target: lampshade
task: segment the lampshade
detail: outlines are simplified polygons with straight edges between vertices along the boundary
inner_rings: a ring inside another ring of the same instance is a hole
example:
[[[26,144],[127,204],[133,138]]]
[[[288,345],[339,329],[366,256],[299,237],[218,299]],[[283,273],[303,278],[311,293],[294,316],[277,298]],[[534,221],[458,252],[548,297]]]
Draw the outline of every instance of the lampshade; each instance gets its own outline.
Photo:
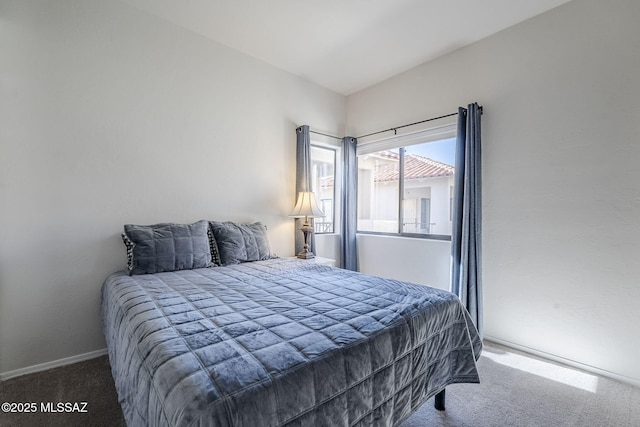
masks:
[[[299,192],[296,205],[290,215],[292,217],[323,217],[324,213],[318,205],[315,196],[314,192]]]

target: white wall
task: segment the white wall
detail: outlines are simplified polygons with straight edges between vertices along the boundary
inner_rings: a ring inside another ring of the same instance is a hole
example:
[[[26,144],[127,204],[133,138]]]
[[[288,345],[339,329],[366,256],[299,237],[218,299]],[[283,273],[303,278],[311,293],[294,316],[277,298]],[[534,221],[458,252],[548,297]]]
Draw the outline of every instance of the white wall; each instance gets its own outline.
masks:
[[[316,250],[318,256],[333,259],[336,261],[336,266],[340,267],[340,234],[321,234],[315,235]]]
[[[486,336],[602,370],[614,376],[640,385],[640,309],[640,140],[640,32],[637,25],[640,3],[635,0],[576,0],[461,50],[411,70],[347,98],[348,133],[357,135],[455,111],[456,107],[477,101],[485,107],[483,122],[484,295]],[[359,238],[361,255],[369,251],[363,238]],[[427,262],[412,267],[416,270],[431,268]]]
[[[266,222],[277,254],[293,255],[293,221],[287,216],[295,202],[295,127],[305,123],[321,131],[339,135],[344,131],[345,98],[121,3],[95,0],[1,1],[0,40],[0,373],[104,348],[99,309],[101,284],[107,275],[124,267],[125,251],[119,236],[124,223],[191,222],[201,219],[228,219]]]
[[[445,290],[450,290],[450,256],[451,246],[449,241],[427,240],[411,238],[361,234],[357,236],[359,271],[366,273],[414,283],[423,284]]]

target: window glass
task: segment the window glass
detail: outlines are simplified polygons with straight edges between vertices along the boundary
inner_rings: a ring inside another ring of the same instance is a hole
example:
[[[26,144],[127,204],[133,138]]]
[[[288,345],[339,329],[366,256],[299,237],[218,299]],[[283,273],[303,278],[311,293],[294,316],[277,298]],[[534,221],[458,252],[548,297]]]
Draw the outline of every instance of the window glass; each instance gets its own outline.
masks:
[[[316,194],[316,199],[325,216],[321,218],[314,218],[315,233],[334,233],[334,194],[335,166],[336,150],[312,145],[310,149],[312,190]]]
[[[424,234],[451,235],[451,227],[450,200],[452,196],[450,190],[453,185],[454,173],[455,139],[450,139],[409,146],[404,149],[404,170],[403,215],[403,227],[402,232]]]
[[[454,179],[455,137],[427,142],[358,155],[358,231],[416,235],[427,235],[450,236],[452,227],[451,215]]]
[[[399,211],[398,207],[399,189],[399,149],[391,149],[358,156],[358,230],[365,231],[394,233],[398,231],[398,221]]]

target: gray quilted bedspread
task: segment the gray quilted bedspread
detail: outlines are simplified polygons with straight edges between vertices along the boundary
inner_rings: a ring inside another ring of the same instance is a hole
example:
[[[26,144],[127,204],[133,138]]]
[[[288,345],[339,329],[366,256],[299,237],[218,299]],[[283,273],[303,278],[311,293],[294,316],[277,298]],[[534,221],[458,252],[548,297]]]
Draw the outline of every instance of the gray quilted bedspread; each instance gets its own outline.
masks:
[[[237,265],[135,276],[119,273],[111,275],[103,285],[102,315],[111,366],[123,412],[129,426],[397,426],[430,397],[451,383],[479,383],[476,364],[482,345],[465,310],[455,295],[436,289],[293,260],[279,259]]]

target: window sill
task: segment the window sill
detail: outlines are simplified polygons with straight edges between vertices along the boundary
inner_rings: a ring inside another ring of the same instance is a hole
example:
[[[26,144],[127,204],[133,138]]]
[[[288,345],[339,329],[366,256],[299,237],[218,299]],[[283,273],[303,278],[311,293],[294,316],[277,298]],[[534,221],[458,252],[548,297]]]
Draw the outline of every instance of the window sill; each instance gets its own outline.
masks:
[[[361,231],[357,231],[356,234],[361,235],[383,236],[392,237],[402,238],[419,239],[428,240],[447,241],[451,241],[451,236],[445,235],[426,234],[412,233],[391,233],[379,232]]]

